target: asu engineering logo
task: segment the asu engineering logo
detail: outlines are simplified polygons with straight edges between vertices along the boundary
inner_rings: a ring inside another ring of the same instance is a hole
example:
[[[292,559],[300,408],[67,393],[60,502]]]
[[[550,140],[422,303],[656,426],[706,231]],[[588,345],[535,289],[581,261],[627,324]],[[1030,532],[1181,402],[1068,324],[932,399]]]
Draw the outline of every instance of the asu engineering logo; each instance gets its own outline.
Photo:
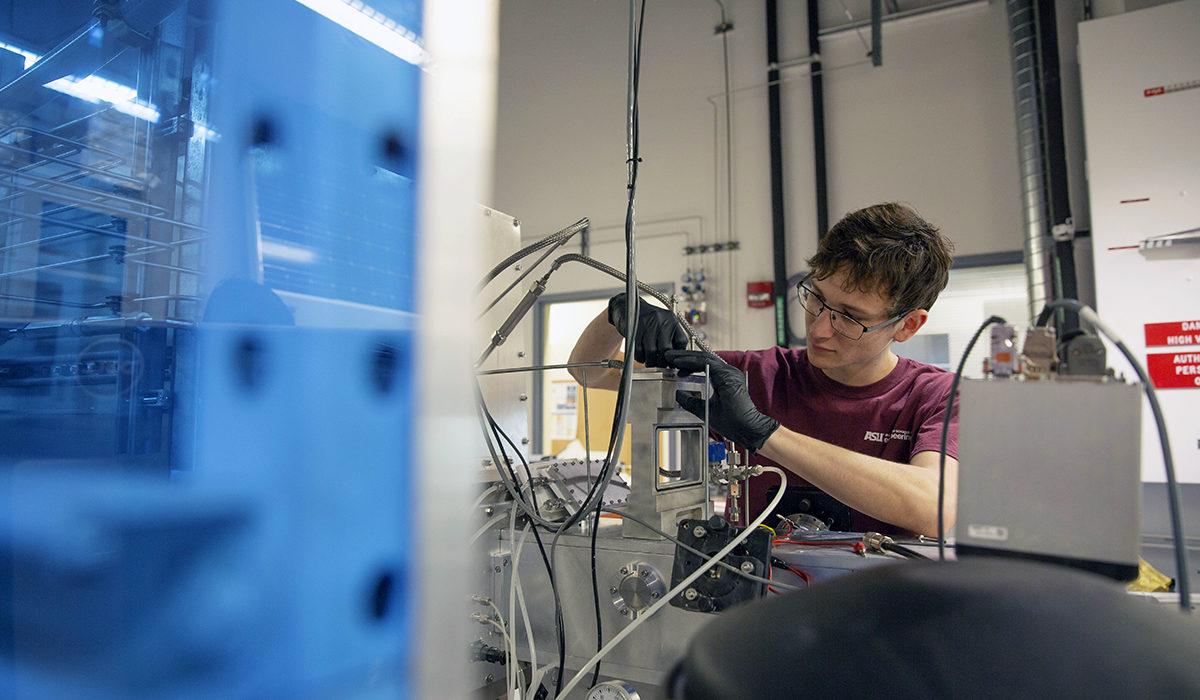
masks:
[[[866,431],[863,440],[869,442],[885,443],[894,440],[911,441],[911,432],[906,430],[901,430],[897,429],[889,433],[870,431]]]

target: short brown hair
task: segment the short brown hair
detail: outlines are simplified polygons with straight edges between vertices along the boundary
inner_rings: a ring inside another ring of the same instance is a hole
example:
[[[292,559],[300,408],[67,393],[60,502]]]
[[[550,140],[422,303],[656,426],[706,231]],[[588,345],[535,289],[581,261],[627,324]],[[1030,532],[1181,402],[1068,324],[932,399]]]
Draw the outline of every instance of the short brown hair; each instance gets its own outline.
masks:
[[[930,308],[947,283],[953,245],[934,225],[926,221],[912,208],[898,203],[882,203],[851,212],[838,221],[820,241],[816,254],[806,261],[816,280],[826,279],[841,270],[845,271],[847,288],[870,293],[879,291],[891,304],[889,315]]]

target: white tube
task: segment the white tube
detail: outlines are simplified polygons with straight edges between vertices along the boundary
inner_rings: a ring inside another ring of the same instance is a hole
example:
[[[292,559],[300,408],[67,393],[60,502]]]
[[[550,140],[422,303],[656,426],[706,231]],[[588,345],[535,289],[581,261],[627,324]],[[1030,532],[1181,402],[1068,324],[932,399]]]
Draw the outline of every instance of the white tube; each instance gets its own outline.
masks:
[[[493,491],[497,489],[501,484],[497,482],[483,491],[476,501],[472,505],[469,510],[469,512],[474,512]]]
[[[774,467],[763,467],[763,471],[777,473],[781,479],[780,487],[773,500],[744,531],[653,605],[644,613],[618,633],[580,669],[557,697],[565,697],[587,674],[590,669],[601,660],[627,636],[642,623],[654,615],[710,568],[741,544],[761,525],[778,504],[786,488],[787,478],[783,471]]]
[[[552,662],[541,668],[534,671],[531,678],[530,687],[529,698],[533,698],[536,694],[534,691],[539,688],[546,673],[556,665],[553,661]]]
[[[510,610],[512,594],[514,591],[520,607],[529,649],[531,668],[537,670],[536,646],[519,576],[519,568],[520,556],[531,525],[527,523],[515,548],[513,560],[512,589],[510,593]],[[527,691],[530,698],[532,697],[538,684],[532,681]],[[509,663],[514,663],[516,656],[515,640],[514,642],[513,658]]]
[[[473,544],[476,540],[502,520],[509,516],[507,513],[501,513],[494,516],[489,520],[474,533],[469,540],[469,544]],[[515,512],[515,506],[511,509]]]
[[[1122,339],[1118,335],[1115,330],[1102,321],[1096,312],[1086,305],[1082,305],[1078,312],[1080,317],[1102,331],[1114,344],[1122,343]]]
[[[512,670],[513,665],[510,660],[506,665],[506,692],[513,693],[516,691],[516,685],[519,674],[513,673]],[[498,629],[503,636],[505,647],[512,648],[512,642],[511,637],[503,624],[486,617],[483,621],[489,623]]]
[[[506,675],[506,692],[511,696],[513,692],[514,680],[517,674],[516,651],[515,642],[509,637],[507,650],[508,658],[505,665]],[[513,551],[509,591],[509,620],[513,620],[515,590],[519,583],[519,571],[517,566],[519,559],[519,551]],[[515,529],[517,508],[515,502],[509,513],[509,543],[515,542]]]

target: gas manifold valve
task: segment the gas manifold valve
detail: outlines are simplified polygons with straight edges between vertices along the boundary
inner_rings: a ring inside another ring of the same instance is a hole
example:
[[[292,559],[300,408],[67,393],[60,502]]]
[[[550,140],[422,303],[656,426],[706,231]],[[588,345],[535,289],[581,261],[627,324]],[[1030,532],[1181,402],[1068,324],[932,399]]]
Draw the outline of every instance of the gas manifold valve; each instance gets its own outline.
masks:
[[[712,441],[709,445],[709,482],[718,485],[727,485],[746,480],[752,476],[756,476],[762,473],[762,467],[758,465],[742,465],[740,453],[736,449],[728,450],[724,442]]]

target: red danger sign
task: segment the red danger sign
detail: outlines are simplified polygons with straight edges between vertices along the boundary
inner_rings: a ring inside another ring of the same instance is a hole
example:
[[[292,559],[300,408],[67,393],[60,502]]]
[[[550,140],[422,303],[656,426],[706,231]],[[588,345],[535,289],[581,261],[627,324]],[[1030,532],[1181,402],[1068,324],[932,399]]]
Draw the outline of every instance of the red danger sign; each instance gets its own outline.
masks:
[[[1154,386],[1159,389],[1174,388],[1200,388],[1200,352],[1189,352],[1185,353],[1166,353],[1148,354],[1147,359],[1147,369]]]
[[[1177,346],[1200,345],[1200,320],[1145,324],[1145,343],[1146,347],[1165,346]]]

